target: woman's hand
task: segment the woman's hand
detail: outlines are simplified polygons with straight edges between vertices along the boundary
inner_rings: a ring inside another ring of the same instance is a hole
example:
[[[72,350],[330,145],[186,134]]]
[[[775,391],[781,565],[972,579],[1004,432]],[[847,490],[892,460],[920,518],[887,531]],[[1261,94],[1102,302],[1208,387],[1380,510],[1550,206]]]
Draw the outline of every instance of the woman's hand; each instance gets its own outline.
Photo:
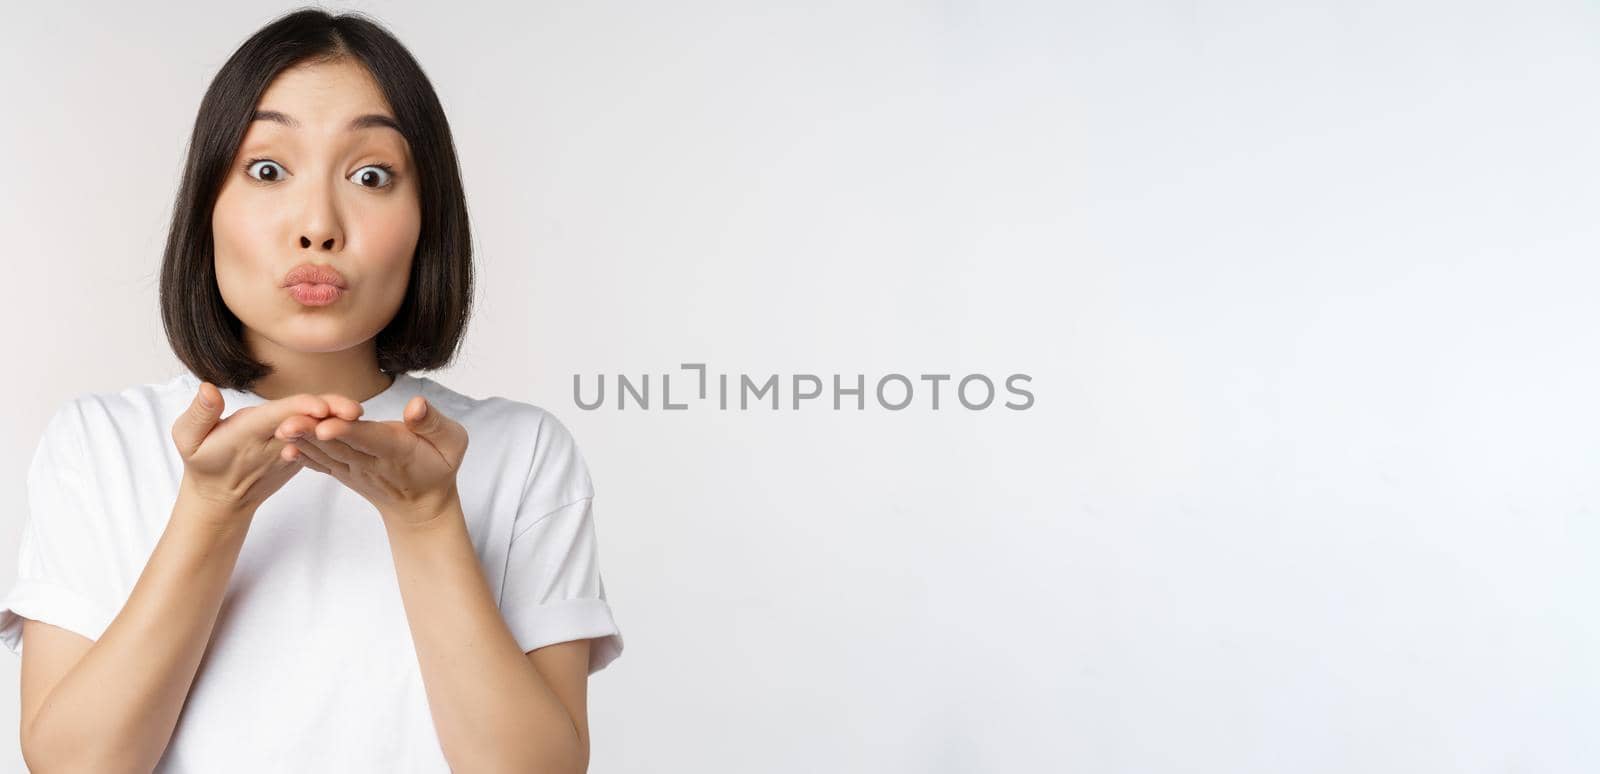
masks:
[[[450,501],[458,496],[455,478],[469,442],[465,426],[441,413],[421,396],[414,396],[402,411],[402,421],[360,421],[361,404],[340,396],[326,396],[333,411],[325,418],[300,414],[280,421],[275,436],[286,444],[282,453],[285,460],[299,459],[306,467],[332,476],[374,505],[387,522],[395,520],[407,525],[421,524],[445,512]]]
[[[283,447],[274,436],[274,429],[291,415],[316,422],[336,414],[322,395],[299,394],[240,409],[219,422],[225,400],[215,385],[202,381],[190,406],[177,418],[170,431],[185,466],[181,488],[224,511],[226,520],[245,519],[303,467],[292,456],[283,456]],[[349,417],[347,406],[338,415]]]

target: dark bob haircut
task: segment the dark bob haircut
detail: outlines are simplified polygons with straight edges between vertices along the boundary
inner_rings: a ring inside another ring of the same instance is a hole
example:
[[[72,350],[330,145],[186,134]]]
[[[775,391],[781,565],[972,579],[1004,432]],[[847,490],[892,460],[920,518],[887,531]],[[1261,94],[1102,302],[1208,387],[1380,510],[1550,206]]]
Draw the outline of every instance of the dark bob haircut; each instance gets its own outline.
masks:
[[[390,375],[442,368],[454,358],[470,317],[473,279],[471,235],[456,153],[447,120],[433,87],[412,55],[390,32],[358,12],[335,15],[308,7],[275,19],[244,42],[219,70],[205,93],[197,114],[165,249],[159,291],[163,325],[176,356],[198,378],[221,387],[246,390],[274,368],[253,358],[243,342],[241,321],[225,306],[216,280],[212,216],[215,203],[262,94],[280,72],[295,65],[337,61],[351,57],[365,65],[379,85],[413,154],[419,191],[421,224],[405,298],[395,316],[375,338],[379,368]]]

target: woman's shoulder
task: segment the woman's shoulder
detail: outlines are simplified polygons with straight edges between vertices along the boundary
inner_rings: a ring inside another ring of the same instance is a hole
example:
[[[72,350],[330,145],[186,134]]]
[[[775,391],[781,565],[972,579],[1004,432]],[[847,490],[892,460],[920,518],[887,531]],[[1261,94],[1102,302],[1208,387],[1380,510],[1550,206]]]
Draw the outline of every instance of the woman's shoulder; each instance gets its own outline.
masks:
[[[132,454],[147,447],[149,438],[162,438],[170,429],[171,421],[193,396],[184,392],[186,373],[163,380],[134,384],[119,388],[82,390],[62,397],[45,407],[43,428],[38,445],[60,459],[74,458],[84,460],[94,457],[93,447],[107,443],[119,447],[119,453]]]
[[[132,384],[120,388],[94,389],[72,393],[57,401],[52,408],[52,423],[73,422],[80,424],[108,423],[126,427],[145,421],[175,414],[189,404],[200,382],[186,372],[163,380]]]
[[[423,379],[422,394],[448,415],[465,425],[471,437],[481,442],[517,450],[514,456],[528,460],[531,478],[546,481],[555,478],[564,489],[588,490],[591,486],[583,454],[571,429],[555,412],[538,403],[500,395],[473,397],[448,388],[430,379]]]
[[[542,428],[548,433],[565,434],[568,429],[555,414],[540,404],[498,394],[476,397],[453,389],[431,378],[419,377],[420,393],[448,416],[470,425],[511,428],[518,432],[539,432]]]

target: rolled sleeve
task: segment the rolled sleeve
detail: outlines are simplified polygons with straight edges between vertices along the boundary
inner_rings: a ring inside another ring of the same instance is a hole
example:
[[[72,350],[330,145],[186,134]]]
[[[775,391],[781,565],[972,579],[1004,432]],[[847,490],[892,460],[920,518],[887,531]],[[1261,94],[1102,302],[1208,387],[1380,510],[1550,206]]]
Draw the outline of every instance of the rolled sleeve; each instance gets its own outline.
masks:
[[[48,422],[31,460],[27,475],[28,510],[19,547],[17,577],[0,602],[0,643],[17,655],[21,655],[23,619],[34,619],[74,632],[94,641],[100,638],[117,612],[98,599],[91,590],[105,587],[111,563],[99,553],[103,542],[96,537],[96,510],[92,504],[93,483],[86,465],[82,415],[79,403],[74,399],[58,409]]]
[[[557,643],[581,639],[591,639],[589,674],[600,671],[621,655],[623,648],[622,636],[607,599],[600,569],[591,495],[539,517],[514,537],[510,547],[500,606],[509,629],[524,652]]]
[[[50,624],[76,633],[93,641],[99,639],[114,618],[114,614],[87,597],[69,588],[48,580],[20,578],[0,602],[0,642],[10,651],[20,656],[23,648],[23,619],[30,619]]]

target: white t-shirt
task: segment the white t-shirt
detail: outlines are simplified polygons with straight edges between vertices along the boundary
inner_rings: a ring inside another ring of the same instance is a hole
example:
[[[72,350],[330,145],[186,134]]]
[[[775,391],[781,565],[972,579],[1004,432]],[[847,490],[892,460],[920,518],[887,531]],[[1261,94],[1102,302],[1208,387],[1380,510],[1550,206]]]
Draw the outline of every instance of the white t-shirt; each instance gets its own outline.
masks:
[[[427,700],[383,522],[375,507],[328,475],[305,468],[257,509],[230,580],[207,649],[157,773],[194,774],[221,772],[448,772]],[[97,640],[123,607],[171,516],[184,466],[169,432],[198,391],[199,379],[186,372],[163,384],[143,384],[115,393],[84,393],[65,402],[50,418],[27,471],[29,514],[23,527],[16,583],[0,603],[0,642],[20,656],[23,617],[46,622]],[[572,434],[555,416],[538,406],[498,397],[478,399],[461,395],[428,378],[403,374],[384,392],[365,402],[363,420],[399,420],[405,404],[417,393],[468,429],[470,442],[456,480],[472,544],[509,630],[524,652],[564,641],[593,638],[589,674],[608,666],[624,649],[601,579],[590,475]],[[267,401],[254,393],[224,389],[224,414]]]

